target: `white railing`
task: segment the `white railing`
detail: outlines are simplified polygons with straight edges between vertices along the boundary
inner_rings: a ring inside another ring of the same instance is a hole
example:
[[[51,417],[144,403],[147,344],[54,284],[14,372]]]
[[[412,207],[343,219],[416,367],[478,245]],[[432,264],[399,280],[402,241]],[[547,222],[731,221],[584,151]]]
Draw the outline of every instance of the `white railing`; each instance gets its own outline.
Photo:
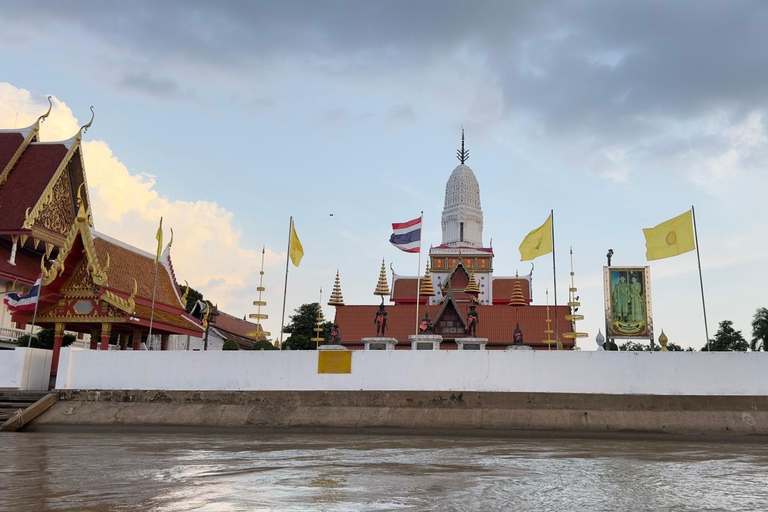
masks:
[[[27,333],[23,330],[14,328],[6,327],[0,327],[0,340],[12,341],[14,342],[18,340],[18,338]]]

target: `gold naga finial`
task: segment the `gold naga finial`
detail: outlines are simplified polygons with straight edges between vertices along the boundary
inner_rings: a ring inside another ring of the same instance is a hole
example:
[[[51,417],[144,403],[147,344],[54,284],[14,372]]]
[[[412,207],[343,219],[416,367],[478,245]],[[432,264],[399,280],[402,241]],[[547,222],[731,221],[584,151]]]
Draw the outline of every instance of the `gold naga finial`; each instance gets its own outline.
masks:
[[[77,206],[78,210],[77,217],[77,221],[81,222],[85,222],[87,219],[87,215],[82,198],[82,194],[81,192],[83,187],[86,183],[82,183],[78,189],[77,194]]]
[[[186,307],[187,303],[187,299],[189,292],[189,286],[187,281],[185,279],[185,290],[183,294],[180,299],[183,306]]]
[[[165,250],[169,250],[171,248],[173,241],[174,237],[173,230],[172,228],[168,228],[170,229],[171,236],[170,240],[165,249]]]
[[[45,121],[50,114],[52,110],[52,97],[50,94],[47,98],[47,99],[49,103],[49,107],[46,113],[42,115],[37,119],[37,123],[41,123]]]
[[[92,116],[90,120],[86,125],[82,126],[78,132],[77,137],[78,140],[81,140],[82,136],[83,133],[87,132],[87,130],[91,127],[95,117],[94,107],[90,105],[90,111],[91,109]]]
[[[134,286],[130,297],[133,298],[137,295],[138,291],[138,285],[137,281],[135,277],[133,277],[134,282]]]

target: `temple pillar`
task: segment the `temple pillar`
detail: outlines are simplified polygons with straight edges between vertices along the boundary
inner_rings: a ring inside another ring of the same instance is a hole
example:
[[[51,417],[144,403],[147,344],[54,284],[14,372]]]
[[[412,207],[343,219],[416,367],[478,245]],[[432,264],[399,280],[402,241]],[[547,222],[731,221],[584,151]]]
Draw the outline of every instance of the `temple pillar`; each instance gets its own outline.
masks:
[[[109,350],[109,343],[111,332],[111,328],[112,324],[108,323],[102,323],[101,333],[100,350]]]
[[[141,349],[141,342],[143,331],[139,329],[134,329],[133,334],[132,347],[134,351],[137,351]]]
[[[55,384],[55,379],[57,374],[59,357],[62,346],[63,338],[65,327],[65,323],[55,323],[53,353],[51,363],[51,377],[49,386],[52,390]]]
[[[165,351],[168,350],[169,334],[161,334],[161,351]]]
[[[100,336],[100,330],[98,329],[91,329],[90,349],[93,350],[97,350],[99,338]]]

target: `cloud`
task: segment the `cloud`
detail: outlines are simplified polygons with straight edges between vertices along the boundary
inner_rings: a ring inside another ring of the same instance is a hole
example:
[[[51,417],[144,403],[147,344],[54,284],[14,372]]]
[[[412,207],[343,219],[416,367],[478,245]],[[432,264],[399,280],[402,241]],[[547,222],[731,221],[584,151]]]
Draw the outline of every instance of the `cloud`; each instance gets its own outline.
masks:
[[[118,85],[128,90],[134,90],[164,99],[178,94],[179,90],[178,84],[173,80],[166,78],[160,78],[153,76],[145,71],[139,72],[127,73],[119,79]]]
[[[400,103],[391,106],[387,112],[384,122],[385,126],[392,128],[404,126],[415,122],[417,118],[416,112],[410,104]]]
[[[173,227],[174,239],[172,254],[177,277],[188,282],[211,300],[218,303],[225,310],[234,304],[236,294],[255,287],[257,283],[261,252],[243,247],[241,229],[237,226],[232,213],[214,202],[199,200],[195,201],[173,200],[158,193],[155,179],[149,175],[131,173],[103,140],[84,141],[82,148],[96,230],[152,253],[155,248],[154,234],[161,215],[165,229]],[[48,108],[45,96],[36,95],[6,83],[0,83],[0,127],[13,126],[18,111],[18,126],[28,126]],[[66,105],[54,97],[54,110],[41,128],[41,140],[48,141],[68,139],[78,131],[78,121]],[[266,251],[265,265],[277,264],[282,257],[272,251]],[[166,231],[166,240],[170,239],[170,232]]]

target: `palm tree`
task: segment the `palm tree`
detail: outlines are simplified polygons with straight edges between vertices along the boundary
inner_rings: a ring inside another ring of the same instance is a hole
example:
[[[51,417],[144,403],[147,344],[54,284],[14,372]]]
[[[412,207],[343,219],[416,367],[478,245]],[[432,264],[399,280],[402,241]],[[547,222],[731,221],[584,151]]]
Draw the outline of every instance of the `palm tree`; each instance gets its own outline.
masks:
[[[750,346],[753,351],[768,350],[768,308],[758,308],[754,316],[752,323],[752,334],[753,338],[751,342]]]

